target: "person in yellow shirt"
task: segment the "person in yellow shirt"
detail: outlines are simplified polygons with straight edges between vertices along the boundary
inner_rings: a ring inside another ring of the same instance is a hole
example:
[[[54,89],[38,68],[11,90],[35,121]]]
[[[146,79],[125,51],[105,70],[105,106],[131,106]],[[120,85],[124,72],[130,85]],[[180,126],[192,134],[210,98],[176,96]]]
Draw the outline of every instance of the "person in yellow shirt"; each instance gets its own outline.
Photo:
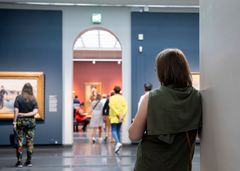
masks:
[[[122,146],[120,136],[121,138],[120,134],[122,122],[123,122],[126,120],[127,108],[127,104],[125,99],[120,93],[121,89],[120,86],[115,86],[114,89],[113,88],[115,94],[109,98],[109,109],[110,107],[109,116],[109,120],[110,118],[112,136],[113,136],[115,143],[115,153],[118,153]]]

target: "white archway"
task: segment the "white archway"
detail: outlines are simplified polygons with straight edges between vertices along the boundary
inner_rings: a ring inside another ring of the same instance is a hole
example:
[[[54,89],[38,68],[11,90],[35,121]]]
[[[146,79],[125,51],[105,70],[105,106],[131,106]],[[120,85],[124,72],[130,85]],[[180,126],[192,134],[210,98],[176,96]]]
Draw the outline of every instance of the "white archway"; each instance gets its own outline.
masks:
[[[63,36],[63,47],[64,45],[63,54],[63,100],[64,98],[63,105],[63,114],[62,121],[63,119],[62,125],[63,139],[62,141],[63,145],[73,145],[73,126],[72,119],[73,121],[72,112],[72,103],[73,71],[73,64],[72,59],[73,53],[72,48],[73,50],[73,45],[77,38],[82,32],[79,34],[78,30],[87,30],[83,28],[75,28],[74,26],[74,30],[70,30],[66,29]],[[128,128],[131,122],[131,113],[130,115],[131,107],[131,57],[130,59],[131,54],[130,45],[131,45],[130,36],[130,29],[121,28],[116,26],[109,22],[110,29],[115,31],[109,31],[113,33],[118,38],[121,43],[122,51],[122,80],[123,94],[126,98],[129,106],[128,109],[127,121],[123,125],[122,130],[123,128],[122,142],[126,144],[131,142],[128,137]],[[93,28],[92,26],[87,29]],[[73,42],[70,45],[69,42]],[[68,57],[71,56],[71,58]],[[100,27],[103,28],[105,27]]]
[[[85,112],[90,112],[91,106],[91,86],[97,86],[97,93],[104,95],[110,94],[113,90],[113,88],[116,84],[122,87],[122,67],[121,63],[122,59],[122,51],[121,46],[119,40],[116,35],[109,30],[105,28],[101,27],[92,27],[86,29],[79,34],[75,40],[73,47],[73,96],[78,96],[81,102],[84,102],[85,106]],[[78,129],[74,130],[78,132]],[[74,134],[76,136],[80,134]]]

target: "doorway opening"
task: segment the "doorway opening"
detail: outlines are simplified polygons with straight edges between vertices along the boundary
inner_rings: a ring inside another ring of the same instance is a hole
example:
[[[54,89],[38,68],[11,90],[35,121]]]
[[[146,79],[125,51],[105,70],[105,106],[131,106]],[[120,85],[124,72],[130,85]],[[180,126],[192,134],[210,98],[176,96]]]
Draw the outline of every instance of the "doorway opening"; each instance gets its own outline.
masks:
[[[94,27],[82,31],[76,39],[73,48],[73,97],[77,96],[81,103],[84,102],[84,111],[90,119],[91,115],[91,105],[92,97],[97,93],[103,96],[109,95],[112,91],[115,85],[118,85],[122,87],[122,49],[119,40],[114,33],[107,29],[102,27]],[[74,139],[78,138],[78,132],[81,133],[82,129],[82,124],[76,125],[75,114],[73,118],[74,134]]]

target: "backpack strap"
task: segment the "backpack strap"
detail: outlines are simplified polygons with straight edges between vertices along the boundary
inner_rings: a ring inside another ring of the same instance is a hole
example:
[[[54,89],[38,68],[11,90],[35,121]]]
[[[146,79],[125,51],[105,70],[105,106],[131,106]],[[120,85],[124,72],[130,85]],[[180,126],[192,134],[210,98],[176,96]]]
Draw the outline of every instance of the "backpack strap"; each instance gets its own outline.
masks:
[[[100,100],[94,105],[93,110],[94,110],[100,101]]]

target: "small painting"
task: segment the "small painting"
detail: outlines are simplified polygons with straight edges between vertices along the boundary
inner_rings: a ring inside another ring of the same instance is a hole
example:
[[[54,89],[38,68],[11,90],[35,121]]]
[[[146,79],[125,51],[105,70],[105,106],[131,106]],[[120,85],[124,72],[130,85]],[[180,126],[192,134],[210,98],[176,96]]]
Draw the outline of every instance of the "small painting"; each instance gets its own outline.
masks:
[[[87,82],[84,84],[85,100],[85,104],[86,112],[89,112],[90,111],[91,103],[96,97],[97,93],[101,94],[102,87],[102,83],[100,82]]]

